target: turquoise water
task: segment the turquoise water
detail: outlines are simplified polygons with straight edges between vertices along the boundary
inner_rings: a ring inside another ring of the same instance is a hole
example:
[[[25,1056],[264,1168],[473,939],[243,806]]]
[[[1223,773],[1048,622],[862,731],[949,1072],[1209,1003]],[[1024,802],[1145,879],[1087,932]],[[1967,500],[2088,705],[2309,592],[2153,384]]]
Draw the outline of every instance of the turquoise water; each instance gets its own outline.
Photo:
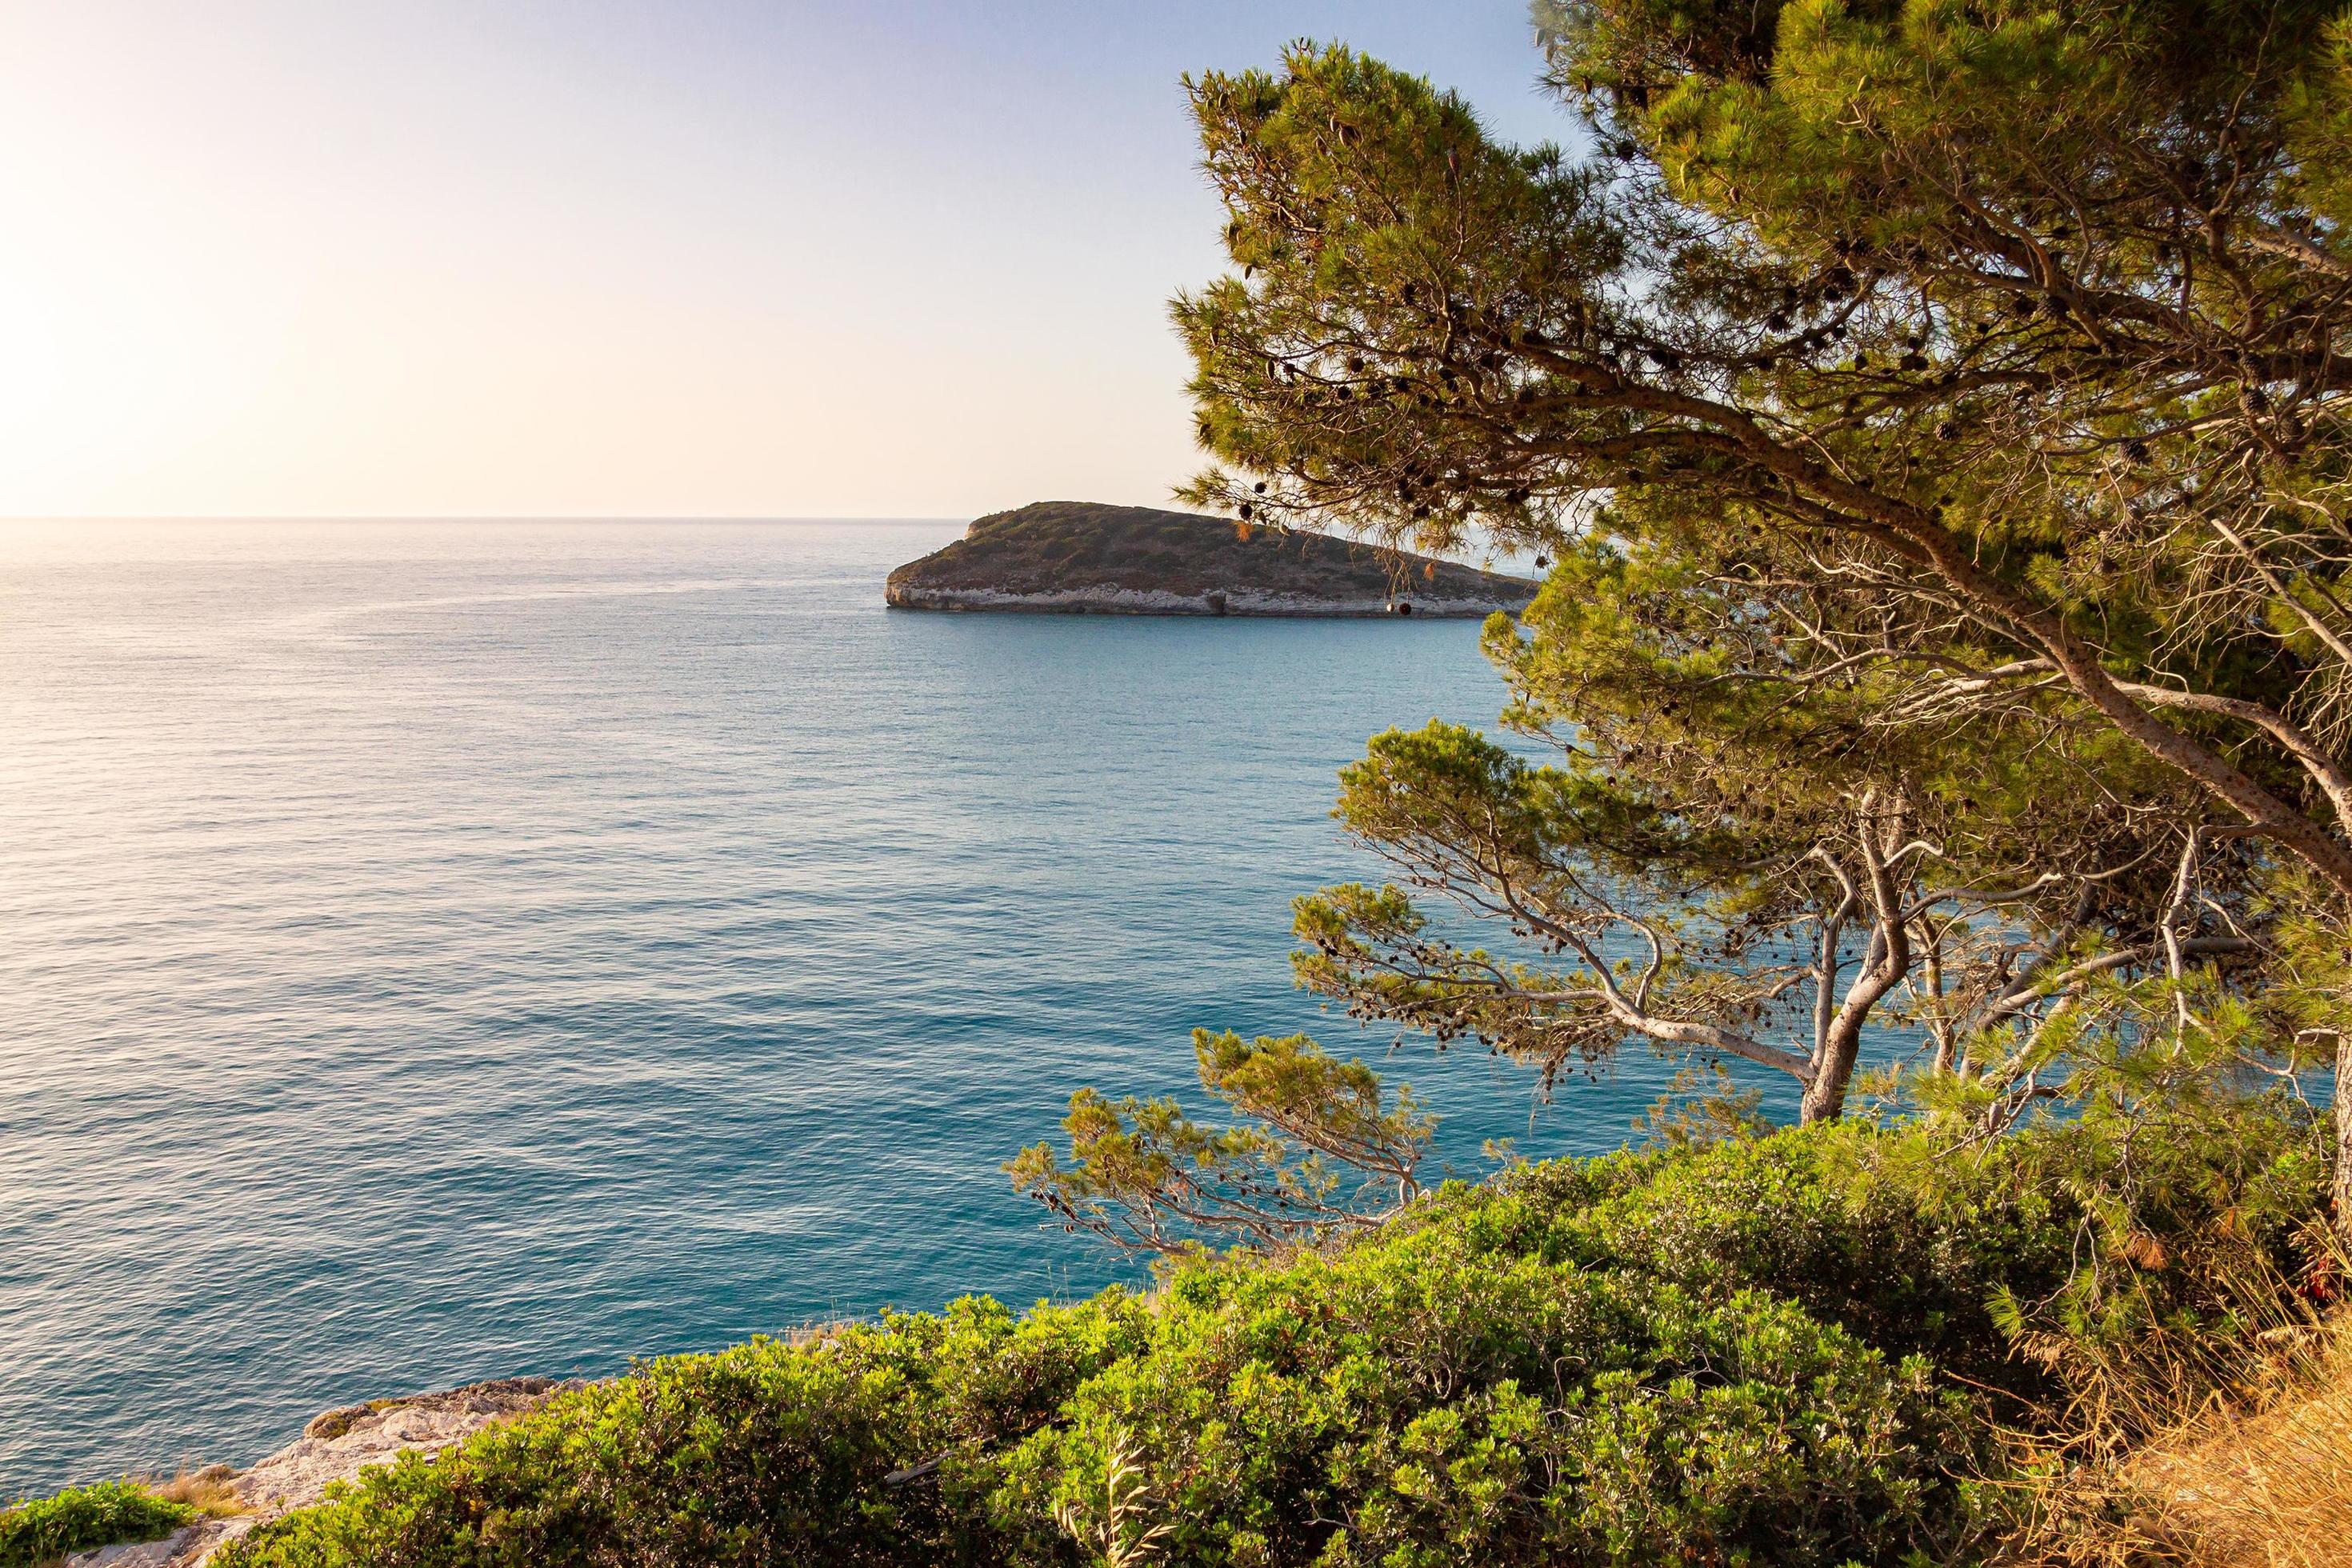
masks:
[[[1380,874],[1328,821],[1333,770],[1388,724],[1492,720],[1501,694],[1468,623],[943,616],[884,611],[884,573],[954,534],[957,524],[0,524],[0,1494],[193,1460],[249,1461],[330,1405],[514,1373],[610,1373],[635,1357],[981,1290],[1018,1301],[1088,1290],[1133,1268],[1037,1222],[996,1170],[1077,1088],[1193,1092],[1189,1029],[1315,1030],[1350,1051],[1387,1047],[1291,990],[1286,963],[1288,900],[1327,879]],[[1468,1172],[1490,1135],[1537,1152],[1614,1146],[1662,1075],[1646,1058],[1538,1112],[1524,1072],[1417,1046],[1387,1063],[1446,1116],[1445,1155]]]

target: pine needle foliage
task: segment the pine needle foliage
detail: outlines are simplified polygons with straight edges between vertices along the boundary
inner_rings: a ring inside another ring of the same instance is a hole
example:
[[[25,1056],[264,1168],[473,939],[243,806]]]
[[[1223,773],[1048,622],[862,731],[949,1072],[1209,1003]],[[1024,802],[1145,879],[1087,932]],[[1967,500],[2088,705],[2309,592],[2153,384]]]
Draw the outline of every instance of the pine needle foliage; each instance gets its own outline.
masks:
[[[2309,1017],[2264,1042],[2273,1068],[2352,1052],[2342,1016],[2352,867],[2352,534],[2343,521],[2352,424],[2352,16],[2321,0],[1544,0],[1535,7],[1548,80],[1572,118],[1578,150],[1499,144],[1462,100],[1345,47],[1297,45],[1276,72],[1207,73],[1190,84],[1233,271],[1176,300],[1209,468],[1186,493],[1261,527],[1318,522],[1432,550],[1512,542],[1557,560],[1545,598],[1488,641],[1515,684],[1511,721],[1558,748],[1540,767],[1443,727],[1380,740],[1343,786],[1342,816],[1399,867],[1397,889],[1337,889],[1302,911],[1303,977],[1366,1016],[1480,1041],[1551,1072],[1635,1041],[1796,1077],[1808,1120],[1843,1110],[1861,1028],[1901,1028],[1948,1070],[1979,1070],[1974,1038],[2063,1016],[2094,978],[2206,971],[2252,998],[2299,926]],[[1426,898],[1467,910],[1494,938],[1455,945],[1420,916]]]

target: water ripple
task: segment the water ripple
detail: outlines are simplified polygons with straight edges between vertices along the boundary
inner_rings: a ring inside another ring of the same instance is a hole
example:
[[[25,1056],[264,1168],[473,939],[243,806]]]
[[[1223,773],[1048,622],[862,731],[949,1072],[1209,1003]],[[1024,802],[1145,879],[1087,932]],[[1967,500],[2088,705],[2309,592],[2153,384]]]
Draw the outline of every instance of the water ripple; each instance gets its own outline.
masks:
[[[249,1459],[328,1405],[497,1374],[614,1371],[632,1358],[979,1289],[1020,1300],[1092,1289],[1118,1268],[1034,1223],[995,1169],[1082,1083],[1156,1092],[1189,1087],[1191,1026],[1322,1030],[1351,1049],[1377,1048],[1289,989],[1286,901],[1323,879],[1378,874],[1328,823],[1333,770],[1386,724],[1490,720],[1500,693],[1466,625],[926,616],[881,610],[883,573],[949,536],[947,525],[12,525],[0,544],[0,1493],[196,1458]],[[1398,1063],[1446,1116],[1451,1155],[1528,1129],[1528,1084],[1479,1057]],[[1580,1094],[1540,1125],[1541,1147],[1612,1144],[1652,1090],[1648,1075]]]

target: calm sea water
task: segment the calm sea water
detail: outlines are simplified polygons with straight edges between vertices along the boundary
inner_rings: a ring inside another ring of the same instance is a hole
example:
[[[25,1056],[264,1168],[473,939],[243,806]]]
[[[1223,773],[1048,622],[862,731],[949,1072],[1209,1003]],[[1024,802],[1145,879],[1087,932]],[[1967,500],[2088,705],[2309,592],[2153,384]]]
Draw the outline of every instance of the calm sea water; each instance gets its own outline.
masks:
[[[1377,729],[1439,716],[1490,723],[1502,694],[1468,624],[952,616],[885,612],[881,579],[957,524],[0,524],[0,1495],[192,1460],[250,1461],[327,1405],[513,1373],[608,1374],[638,1357],[979,1290],[1018,1301],[1088,1290],[1133,1268],[1037,1222],[996,1167],[1052,1128],[1074,1088],[1192,1092],[1190,1029],[1311,1030],[1354,1052],[1386,1048],[1289,986],[1287,900],[1325,880],[1380,874],[1328,822],[1334,772]],[[1534,1114],[1527,1075],[1481,1057],[1413,1049],[1385,1063],[1446,1115],[1445,1155],[1467,1173],[1490,1135],[1539,1152],[1614,1146],[1661,1077],[1646,1060]]]

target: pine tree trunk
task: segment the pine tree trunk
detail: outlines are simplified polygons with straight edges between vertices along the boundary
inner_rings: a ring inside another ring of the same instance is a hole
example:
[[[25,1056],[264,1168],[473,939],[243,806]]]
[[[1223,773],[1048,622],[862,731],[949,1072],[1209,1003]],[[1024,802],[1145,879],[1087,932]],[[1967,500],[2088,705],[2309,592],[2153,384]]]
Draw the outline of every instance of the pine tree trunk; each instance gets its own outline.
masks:
[[[1801,1101],[1800,1125],[1811,1125],[1817,1122],[1838,1120],[1842,1113],[1846,1085],[1843,1082],[1832,1083],[1823,1077],[1808,1087]]]
[[[1815,1076],[1806,1088],[1801,1101],[1801,1126],[1840,1118],[1859,1049],[1860,1021],[1857,1017],[1852,1028],[1833,1031],[1816,1064]]]

